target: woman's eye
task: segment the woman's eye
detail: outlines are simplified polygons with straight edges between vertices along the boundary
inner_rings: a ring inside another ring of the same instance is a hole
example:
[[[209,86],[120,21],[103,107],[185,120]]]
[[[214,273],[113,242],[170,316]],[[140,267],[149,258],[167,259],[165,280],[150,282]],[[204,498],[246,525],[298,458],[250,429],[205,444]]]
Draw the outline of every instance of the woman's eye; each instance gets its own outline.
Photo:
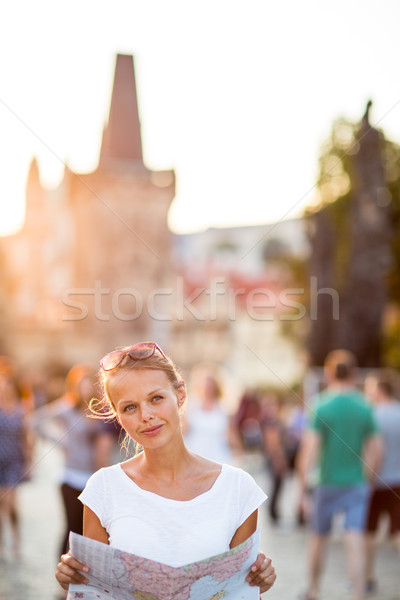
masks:
[[[133,405],[127,405],[124,410],[124,412],[132,412],[135,408],[135,406]]]
[[[156,396],[152,398],[153,403],[154,401],[156,402],[162,399],[162,397],[160,396]]]

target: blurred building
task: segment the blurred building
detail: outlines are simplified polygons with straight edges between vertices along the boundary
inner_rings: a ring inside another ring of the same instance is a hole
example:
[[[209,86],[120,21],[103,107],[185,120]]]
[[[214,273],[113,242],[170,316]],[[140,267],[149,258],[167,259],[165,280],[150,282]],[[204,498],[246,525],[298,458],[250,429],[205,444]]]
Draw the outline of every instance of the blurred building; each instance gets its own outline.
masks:
[[[104,130],[98,167],[90,174],[76,174],[66,167],[62,182],[56,190],[47,190],[41,185],[39,169],[35,159],[31,164],[26,187],[26,221],[20,233],[1,239],[2,277],[0,301],[4,309],[0,351],[12,355],[20,365],[68,366],[81,361],[96,363],[103,353],[115,347],[146,339],[155,339],[170,353],[187,374],[195,364],[207,361],[224,365],[243,386],[290,384],[300,379],[304,368],[296,334],[304,323],[304,315],[295,303],[305,304],[304,292],[294,290],[293,274],[286,263],[275,258],[285,255],[306,256],[308,249],[300,219],[262,226],[215,229],[188,235],[173,235],[167,227],[167,214],[175,192],[175,175],[173,171],[150,171],[143,163],[141,136],[132,56],[118,55],[108,122]]]
[[[68,365],[82,360],[97,361],[101,354],[118,344],[128,343],[133,339],[152,337],[152,322],[141,305],[152,289],[170,285],[171,234],[167,226],[167,213],[175,192],[175,176],[173,171],[154,172],[146,168],[143,162],[141,136],[133,61],[131,56],[118,54],[108,122],[104,130],[99,163],[95,171],[88,174],[77,174],[65,168],[63,180],[56,190],[42,188],[37,162],[32,162],[26,186],[26,219],[21,232],[2,240],[3,293],[7,299],[4,309],[6,326],[2,333],[2,351],[11,354],[21,363],[58,363]]]
[[[291,256],[300,262],[308,256],[309,249],[301,218],[271,224],[225,228],[211,228],[205,231],[175,236],[173,254],[178,284],[182,289],[183,304],[178,293],[173,326],[173,352],[178,363],[187,370],[195,363],[209,362],[225,365],[232,377],[246,387],[283,387],[300,381],[306,367],[301,345],[307,324],[305,309],[308,290],[300,289],[291,265]]]

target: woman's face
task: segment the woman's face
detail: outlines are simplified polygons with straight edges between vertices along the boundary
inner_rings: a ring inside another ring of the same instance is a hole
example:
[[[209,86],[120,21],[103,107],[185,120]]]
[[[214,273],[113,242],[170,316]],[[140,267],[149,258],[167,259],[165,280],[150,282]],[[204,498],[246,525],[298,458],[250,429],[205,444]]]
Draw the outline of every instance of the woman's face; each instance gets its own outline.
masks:
[[[204,381],[204,395],[213,399],[218,400],[219,393],[218,387],[215,380],[211,377],[206,377]]]
[[[368,375],[365,380],[364,388],[364,392],[365,394],[370,400],[375,401],[377,400],[378,392],[378,384],[377,380],[373,377],[372,376],[368,377]]]
[[[153,449],[163,446],[181,435],[179,408],[186,396],[184,384],[179,390],[175,390],[165,373],[161,370],[145,369],[120,370],[109,380],[108,389],[109,395],[117,414],[118,421],[132,439],[145,448]]]
[[[94,394],[94,383],[93,378],[89,376],[85,376],[79,383],[78,390],[79,395],[81,400],[85,402],[89,402],[92,398]]]

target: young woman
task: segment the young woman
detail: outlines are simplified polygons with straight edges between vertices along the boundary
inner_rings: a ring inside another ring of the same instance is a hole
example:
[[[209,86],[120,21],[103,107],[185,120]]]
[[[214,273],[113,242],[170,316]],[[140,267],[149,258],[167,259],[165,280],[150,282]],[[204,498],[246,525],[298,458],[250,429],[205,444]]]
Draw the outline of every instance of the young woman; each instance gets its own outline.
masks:
[[[83,364],[77,364],[70,369],[67,375],[65,383],[65,394],[58,399],[34,411],[31,417],[32,425],[35,431],[44,438],[60,445],[63,450],[65,459],[60,488],[64,509],[66,527],[62,536],[60,553],[67,552],[69,532],[72,531],[82,535],[83,527],[83,506],[78,498],[91,475],[99,468],[111,464],[111,456],[115,438],[105,424],[87,417],[87,406],[95,391],[95,372],[90,366]],[[54,424],[60,427],[54,429]]]
[[[181,413],[186,397],[185,383],[172,362],[155,342],[144,342],[109,354],[101,360],[101,375],[104,393],[104,404],[96,409],[99,415],[115,416],[129,438],[142,448],[141,452],[124,462],[98,471],[90,479],[80,498],[84,506],[84,535],[122,550],[173,566],[180,566],[224,552],[246,540],[257,528],[257,509],[265,501],[265,495],[248,474],[240,469],[214,462],[189,451],[184,444],[181,428]],[[275,573],[270,560],[260,553],[247,578],[251,585],[258,585],[262,593],[271,587],[275,579]],[[68,553],[62,556],[57,568],[56,578],[65,590],[70,583],[84,582],[86,578],[78,573],[77,568],[87,572],[86,568]]]
[[[232,449],[240,449],[240,440],[236,438],[231,422],[230,416],[221,404],[222,391],[218,381],[213,375],[207,375],[202,378],[201,382],[197,386],[197,393],[190,398],[188,408],[184,415],[183,430],[185,444],[189,450],[217,462],[233,464]]]

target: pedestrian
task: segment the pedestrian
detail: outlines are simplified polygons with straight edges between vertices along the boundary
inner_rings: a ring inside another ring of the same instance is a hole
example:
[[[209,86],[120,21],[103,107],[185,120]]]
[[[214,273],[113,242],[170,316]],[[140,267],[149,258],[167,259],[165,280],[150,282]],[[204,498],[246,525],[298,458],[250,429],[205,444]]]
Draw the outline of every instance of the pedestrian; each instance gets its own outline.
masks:
[[[256,391],[251,389],[246,389],[240,399],[238,408],[234,417],[234,424],[240,440],[242,448],[247,451],[253,451],[258,452],[262,447],[262,434],[260,424],[260,406],[258,396]]]
[[[364,596],[364,568],[363,553],[365,519],[368,505],[369,488],[367,478],[373,479],[382,456],[382,448],[372,410],[365,397],[355,386],[356,374],[356,360],[353,354],[345,350],[337,350],[328,354],[324,364],[327,387],[314,402],[315,410],[311,428],[304,436],[298,464],[302,491],[306,491],[307,474],[318,456],[319,482],[314,491],[314,503],[311,524],[312,531],[309,552],[309,587],[303,596],[304,600],[314,600],[318,597],[320,581],[324,565],[326,545],[333,518],[336,513],[345,513],[345,546],[354,600],[361,600]]]
[[[263,448],[271,483],[271,497],[268,507],[268,511],[271,522],[275,525],[279,523],[281,515],[279,505],[282,488],[284,480],[289,471],[289,464],[284,445],[284,425],[281,420],[280,415],[280,408],[278,398],[273,392],[263,394],[260,401],[261,407],[261,413],[260,422],[263,439]]]
[[[281,405],[278,396],[273,392],[268,392],[261,396],[260,402],[261,406],[260,422],[263,439],[263,449],[271,482],[271,498],[267,508],[272,525],[279,525],[281,521],[280,500],[285,480],[293,474],[302,435],[304,428],[305,418],[303,412],[298,406],[291,410],[289,414],[284,417]],[[305,516],[300,503],[295,509],[297,523],[302,526],[305,522]]]
[[[215,376],[207,374],[202,380],[197,395],[190,397],[190,402],[184,414],[183,422],[184,440],[189,450],[217,462],[231,464],[233,461],[232,450],[238,450],[240,446],[231,421],[231,417],[221,404],[222,392],[221,386]]]
[[[32,459],[32,435],[28,425],[26,412],[21,403],[21,398],[14,368],[5,359],[0,361],[0,556],[2,552],[3,533],[4,525],[9,524],[11,529],[12,549],[14,555],[18,557],[20,549],[20,524],[16,493],[19,485],[28,478]]]
[[[372,400],[377,423],[382,436],[384,449],[384,459],[373,489],[369,506],[366,530],[366,590],[371,593],[377,591],[377,582],[375,574],[375,538],[382,516],[388,516],[390,524],[389,532],[393,539],[400,558],[400,403],[397,395],[400,391],[396,385],[398,381],[398,374],[390,369],[380,369],[370,372],[367,376],[365,382],[365,394]]]
[[[178,370],[155,342],[144,342],[108,353],[100,362],[104,398],[97,410],[97,414],[115,416],[127,434],[142,450],[126,461],[98,471],[90,479],[80,498],[84,505],[84,535],[131,553],[176,567],[226,551],[247,539],[257,528],[257,509],[265,501],[265,495],[249,474],[233,466],[217,463],[189,451],[184,443],[181,427],[181,414],[186,398],[185,384]],[[275,576],[270,560],[260,553],[249,574],[251,585],[259,585],[262,593],[274,584]],[[62,556],[57,568],[56,578],[65,590],[70,583],[88,581],[76,570],[85,568],[68,553]]]
[[[291,409],[285,422],[284,445],[286,449],[286,453],[291,473],[296,473],[297,462],[302,439],[308,425],[308,417],[305,408],[304,399],[298,396],[297,398],[298,402]],[[307,524],[308,520],[307,503],[303,497],[298,499],[295,507],[296,523],[299,527]]]
[[[82,534],[83,528],[83,505],[77,498],[83,490],[89,478],[98,468],[110,464],[110,456],[114,446],[115,437],[110,430],[110,426],[88,417],[88,406],[95,393],[95,373],[91,365],[77,364],[70,369],[65,380],[65,392],[63,396],[36,410],[32,415],[32,425],[34,429],[41,437],[61,446],[64,454],[64,466],[60,484],[60,488],[65,516],[65,529],[61,544],[61,553],[67,552],[69,531]]]

